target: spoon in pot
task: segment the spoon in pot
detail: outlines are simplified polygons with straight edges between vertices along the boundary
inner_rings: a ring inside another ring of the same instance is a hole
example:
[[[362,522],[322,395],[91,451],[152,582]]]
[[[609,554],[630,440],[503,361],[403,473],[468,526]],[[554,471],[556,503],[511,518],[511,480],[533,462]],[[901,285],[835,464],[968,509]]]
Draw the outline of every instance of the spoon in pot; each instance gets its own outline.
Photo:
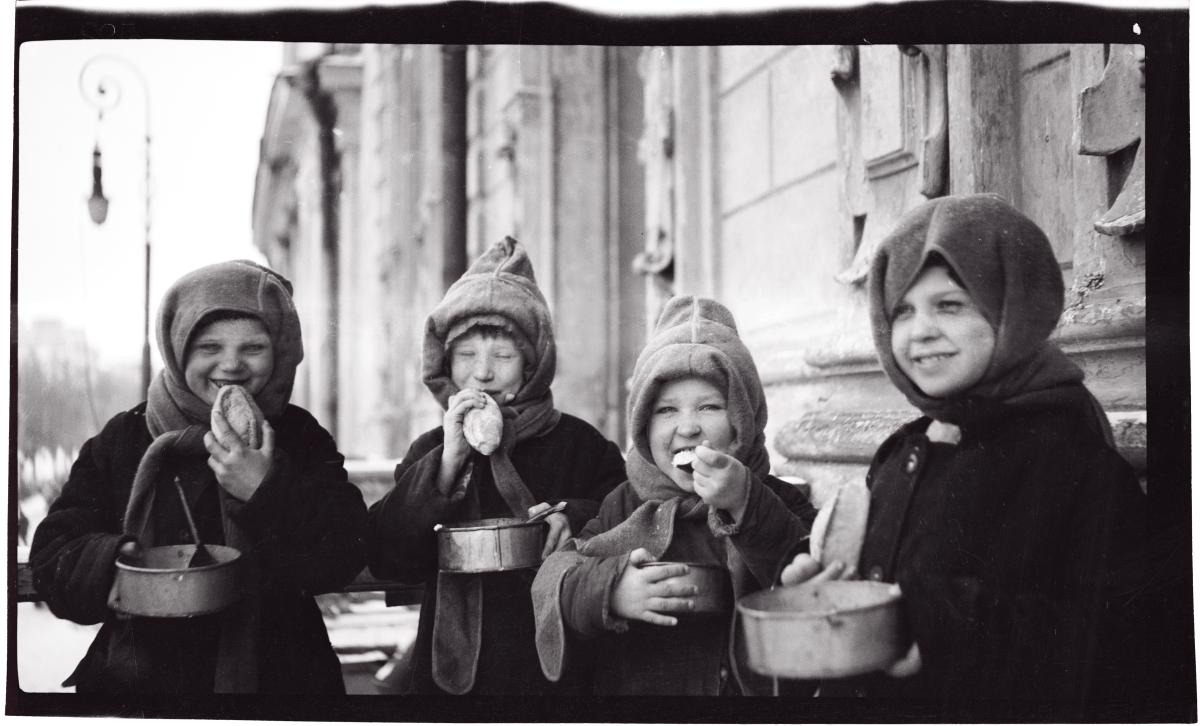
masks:
[[[195,550],[187,565],[187,569],[216,564],[216,560],[201,541],[179,477],[175,476],[174,481],[195,545]]]

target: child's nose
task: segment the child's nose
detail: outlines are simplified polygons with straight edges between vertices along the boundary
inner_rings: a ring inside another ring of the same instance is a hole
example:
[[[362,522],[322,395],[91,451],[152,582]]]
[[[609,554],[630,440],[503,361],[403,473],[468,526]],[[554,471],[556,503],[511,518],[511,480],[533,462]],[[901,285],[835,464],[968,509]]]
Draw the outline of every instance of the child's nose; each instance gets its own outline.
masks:
[[[476,379],[482,381],[486,381],[492,379],[492,371],[490,362],[485,358],[476,362],[473,374]]]
[[[692,437],[699,434],[701,430],[698,419],[694,414],[688,413],[684,413],[681,418],[677,427],[677,431],[681,436],[688,437]]]
[[[925,313],[917,312],[914,316],[912,322],[912,335],[915,339],[924,340],[935,338],[939,336],[941,332],[933,316]]]
[[[237,370],[243,366],[244,362],[241,356],[235,352],[230,352],[222,356],[220,363],[222,370],[231,371]]]

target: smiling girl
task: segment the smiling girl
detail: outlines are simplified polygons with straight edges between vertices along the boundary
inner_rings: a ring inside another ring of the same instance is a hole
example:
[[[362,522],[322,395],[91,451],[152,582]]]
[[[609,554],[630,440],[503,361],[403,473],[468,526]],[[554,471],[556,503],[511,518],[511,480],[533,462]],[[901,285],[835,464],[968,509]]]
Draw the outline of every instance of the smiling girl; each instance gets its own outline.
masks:
[[[862,695],[923,700],[935,705],[941,718],[968,716],[983,704],[1022,704],[1072,709],[1051,713],[1077,716],[1098,702],[1137,704],[1142,660],[1145,568],[1145,498],[1128,463],[1114,450],[1107,417],[1082,382],[1084,373],[1049,340],[1063,307],[1063,275],[1047,238],[1033,222],[996,196],[976,195],[935,199],[907,213],[876,254],[869,281],[875,347],[889,379],[923,415],[895,432],[878,450],[866,476],[871,495],[867,534],[856,569],[861,577],[899,583],[916,646],[891,673],[822,685],[824,695]],[[811,556],[799,555],[782,575],[786,585],[819,576]]]
[[[669,300],[636,364],[630,389],[629,426],[633,444],[626,456],[627,481],[604,500],[599,513],[571,542],[547,559],[534,582],[533,593],[538,615],[538,651],[544,672],[555,680],[594,658],[593,692],[600,695],[737,695],[743,693],[729,639],[732,596],[725,612],[694,612],[702,593],[683,577],[695,566],[717,567],[729,574],[729,595],[739,595],[770,585],[787,553],[805,539],[815,515],[802,491],[770,475],[765,441],[766,403],[758,372],[728,310],[714,300],[684,296]],[[676,466],[676,455],[687,450],[695,454],[690,467]],[[650,567],[656,561],[672,563]]]
[[[81,623],[104,623],[88,651],[68,681],[79,693],[344,693],[341,671],[313,596],[341,588],[361,570],[366,559],[361,535],[366,511],[359,490],[349,482],[334,440],[307,411],[289,403],[297,366],[303,357],[302,334],[287,279],[250,261],[230,261],[194,270],[170,287],[159,308],[157,340],[165,368],[152,380],[146,402],[118,415],[82,447],[62,493],[36,532],[31,554],[35,585],[56,615]],[[240,601],[221,613],[185,618],[128,617],[115,612],[109,599],[118,553],[135,559],[140,549],[193,541],[187,518],[173,486],[182,487],[203,543],[229,545],[242,553],[248,572]],[[212,403],[226,385],[241,385],[254,399],[264,416],[260,446],[245,445]]]

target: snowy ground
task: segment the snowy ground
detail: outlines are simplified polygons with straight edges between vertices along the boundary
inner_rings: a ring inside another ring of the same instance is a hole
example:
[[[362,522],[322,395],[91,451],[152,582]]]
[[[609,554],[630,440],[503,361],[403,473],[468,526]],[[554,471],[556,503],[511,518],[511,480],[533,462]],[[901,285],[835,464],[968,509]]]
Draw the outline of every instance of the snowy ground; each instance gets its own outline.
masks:
[[[70,675],[99,629],[99,625],[84,626],[56,618],[46,607],[26,602],[17,605],[17,628],[16,661],[19,688],[26,692],[73,692],[73,688],[63,687],[60,683]],[[419,609],[415,607],[385,608],[381,598],[350,604],[347,611],[325,619],[331,640],[341,659],[349,683],[352,670],[356,676],[355,684],[384,665],[393,649],[407,650],[415,637]],[[356,687],[353,692],[376,693],[373,689]]]
[[[18,683],[21,690],[28,692],[73,692],[73,688],[64,687],[60,684],[71,674],[99,629],[99,625],[83,626],[55,617],[45,606],[27,602],[17,604],[16,659]]]

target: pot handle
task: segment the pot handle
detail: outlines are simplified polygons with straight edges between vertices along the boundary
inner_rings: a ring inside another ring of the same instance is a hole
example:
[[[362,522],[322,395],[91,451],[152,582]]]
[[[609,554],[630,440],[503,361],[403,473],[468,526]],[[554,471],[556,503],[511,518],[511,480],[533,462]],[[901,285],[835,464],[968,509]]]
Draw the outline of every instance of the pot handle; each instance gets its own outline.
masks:
[[[543,520],[550,515],[554,513],[561,512],[567,507],[567,502],[561,501],[556,504],[536,514],[531,516],[526,520],[526,524],[538,522]]]

